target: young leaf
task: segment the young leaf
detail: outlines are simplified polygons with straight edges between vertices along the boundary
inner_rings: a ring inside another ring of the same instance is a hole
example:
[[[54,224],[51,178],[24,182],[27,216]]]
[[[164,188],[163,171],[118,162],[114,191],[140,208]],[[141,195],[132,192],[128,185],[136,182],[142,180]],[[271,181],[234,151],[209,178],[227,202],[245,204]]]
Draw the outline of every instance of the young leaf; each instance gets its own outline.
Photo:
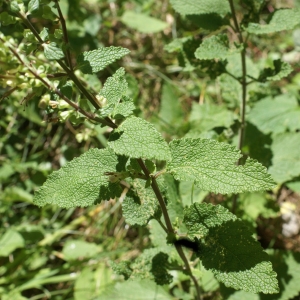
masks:
[[[274,98],[268,97],[263,99],[257,103],[255,105],[248,116],[249,121],[255,125],[264,133],[272,133],[276,134],[285,132],[286,130],[293,131],[300,129],[300,107],[296,98],[296,97],[290,94],[284,94],[278,96]]]
[[[169,24],[160,20],[141,13],[136,13],[132,11],[125,11],[121,18],[121,21],[129,27],[143,33],[155,33],[161,31],[165,29],[169,26]]]
[[[112,117],[115,119],[120,119],[128,117],[133,114],[133,112],[136,108],[132,99],[126,96],[123,96],[122,98],[122,102],[118,103],[112,113]]]
[[[214,206],[210,204],[203,203],[201,204],[195,204],[185,211],[184,221],[188,229],[189,236],[193,238],[197,237],[201,237],[200,244],[200,249],[196,254],[201,260],[205,268],[212,270],[217,280],[223,282],[227,287],[231,287],[255,293],[262,292],[268,294],[278,293],[278,283],[276,278],[276,274],[272,269],[272,265],[269,261],[268,255],[265,253],[259,243],[253,239],[252,233],[244,223],[226,209],[220,205]]]
[[[102,107],[99,111],[101,116],[106,116],[110,115],[114,118],[118,119],[123,117],[127,117],[132,114],[132,113],[135,108],[135,106],[132,99],[129,98],[125,95],[128,89],[128,85],[124,75],[126,74],[124,68],[119,68],[113,76],[108,78],[105,83],[103,88],[99,94],[98,97],[102,103]]]
[[[40,206],[43,206],[47,204],[55,204],[63,208],[91,206],[100,200],[108,200],[120,195],[122,191],[118,184],[109,182],[108,177],[103,173],[108,172],[116,172],[117,168],[121,168],[123,162],[109,149],[92,149],[69,162],[59,170],[52,173],[44,184],[35,194],[34,199],[34,203]]]
[[[125,120],[110,136],[108,145],[115,151],[115,153],[131,157],[132,158],[142,158],[162,160],[171,160],[170,151],[167,143],[166,142],[152,124],[140,118],[132,116]]]
[[[195,57],[201,60],[207,60],[218,59],[223,60],[227,59],[227,57],[231,55],[241,51],[241,49],[237,48],[230,48],[229,43],[229,41],[227,35],[223,34],[218,34],[220,35],[214,35],[210,37],[205,39],[195,53]]]
[[[150,219],[158,215],[160,211],[157,199],[153,191],[150,187],[148,188],[145,187],[145,181],[140,179],[134,179],[132,182],[132,190],[128,192],[122,204],[122,211],[124,216],[127,223],[131,225],[137,225],[144,226],[148,223]]]
[[[183,15],[188,15],[216,13],[222,15],[224,15],[230,11],[230,9],[228,1],[220,0],[212,0],[208,1],[204,0],[184,0],[186,1],[178,0],[170,0],[171,4],[175,10],[179,13]]]
[[[224,143],[220,143],[214,140],[202,139],[195,139],[185,138],[187,139],[175,140],[170,143],[172,159],[167,165],[167,170],[174,175],[177,180],[190,181],[195,181],[195,184],[204,190],[222,194],[235,193],[239,193],[247,191],[256,191],[270,189],[274,187],[274,182],[270,176],[266,171],[266,168],[256,161],[248,158],[244,166],[237,166],[236,163],[241,156],[240,151],[234,147]]]
[[[110,47],[101,47],[96,50],[84,52],[79,55],[77,59],[78,67],[84,74],[91,74],[96,73],[102,70],[112,63],[116,60],[121,58],[130,52],[127,48],[117,47],[112,46]]]
[[[259,81],[263,82],[267,80],[270,81],[276,81],[281,79],[289,75],[293,70],[293,69],[289,63],[281,61],[282,60],[278,59],[273,61],[274,65],[274,69],[268,68],[264,69],[261,73],[258,79],[258,81]]]
[[[57,47],[56,43],[52,42],[48,44],[47,43],[43,43],[42,45],[44,49],[44,53],[46,58],[50,60],[58,60],[64,57],[64,55],[63,51],[59,48]]]
[[[113,75],[107,79],[102,89],[99,94],[99,97],[104,97],[106,100],[106,104],[103,106],[107,106],[116,104],[120,101],[121,97],[125,94],[128,88],[128,85],[125,78],[125,72],[124,68],[119,68]]]
[[[29,14],[35,10],[37,10],[39,7],[39,0],[30,0],[30,2],[28,4],[28,12]]]
[[[259,35],[262,34],[266,34],[287,30],[293,29],[296,25],[300,24],[300,10],[296,8],[292,9],[281,9],[277,10],[272,14],[272,18],[268,24],[249,23],[247,28],[244,29],[248,32]]]

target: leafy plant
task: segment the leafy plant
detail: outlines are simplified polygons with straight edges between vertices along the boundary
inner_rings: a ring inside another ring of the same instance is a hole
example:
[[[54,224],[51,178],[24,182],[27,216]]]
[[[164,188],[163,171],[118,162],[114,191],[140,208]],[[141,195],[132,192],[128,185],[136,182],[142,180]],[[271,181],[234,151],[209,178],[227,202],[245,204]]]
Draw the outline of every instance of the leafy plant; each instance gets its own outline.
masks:
[[[127,280],[113,287],[101,287],[97,295],[109,299],[120,297],[120,290],[136,289],[136,299],[142,296],[134,280],[151,293],[156,286],[148,280],[162,286],[177,281],[176,276],[182,276],[182,281],[190,279],[194,286],[180,297],[187,299],[189,294],[196,299],[201,299],[201,293],[207,291],[207,285],[201,283],[207,275],[224,284],[223,292],[230,294],[226,287],[253,293],[274,294],[279,293],[278,281],[272,266],[272,260],[253,236],[252,228],[235,214],[246,201],[240,193],[270,190],[287,181],[296,179],[300,175],[298,165],[288,164],[289,173],[286,177],[280,173],[286,162],[280,154],[280,141],[285,138],[293,147],[297,142],[299,123],[287,120],[285,127],[275,128],[274,118],[282,118],[291,112],[297,116],[298,103],[296,98],[289,97],[288,106],[281,106],[281,96],[266,95],[263,100],[256,102],[255,98],[265,86],[290,74],[293,67],[279,59],[272,60],[271,66],[261,64],[262,68],[256,68],[247,55],[248,42],[252,36],[273,33],[294,28],[299,22],[299,11],[295,9],[276,10],[265,25],[260,24],[266,1],[245,1],[241,2],[213,0],[209,2],[201,0],[187,2],[176,0],[171,0],[172,7],[186,19],[194,22],[202,34],[207,36],[201,42],[195,37],[177,38],[164,48],[170,52],[176,52],[183,71],[194,72],[203,71],[219,81],[226,106],[208,105],[204,106],[194,103],[190,117],[189,130],[182,129],[183,136],[177,136],[170,141],[165,139],[155,125],[142,118],[138,113],[124,68],[118,68],[105,82],[102,87],[92,87],[92,75],[115,65],[115,61],[129,54],[130,50],[117,46],[103,47],[79,53],[76,58],[70,46],[66,23],[58,0],[31,0],[27,1],[3,1],[4,8],[0,16],[1,24],[9,27],[0,36],[3,46],[0,50],[3,62],[1,79],[6,89],[1,99],[5,99],[22,88],[24,100],[29,103],[34,98],[39,100],[39,108],[44,109],[49,118],[55,118],[62,122],[68,121],[77,126],[84,123],[110,128],[106,147],[90,149],[51,174],[43,185],[35,192],[33,203],[39,206],[50,204],[65,208],[86,207],[98,204],[102,201],[116,198],[120,200],[125,221],[132,226],[150,226],[151,239],[154,247],[146,250],[133,261],[111,262],[112,269]],[[264,134],[273,133],[273,156],[270,171],[276,181],[267,173],[266,157],[253,149],[253,141],[247,138],[247,127],[256,126]],[[167,24],[156,19],[131,12],[125,12],[121,20],[131,28],[138,29],[141,18],[151,21],[150,29],[140,32],[156,32],[167,28]],[[96,255],[101,249],[95,244],[88,245],[77,243],[74,247],[83,251],[71,254],[72,245],[66,244],[63,253],[66,260]],[[194,203],[194,191],[199,195],[201,191],[226,195],[231,202],[227,207],[201,202]],[[18,247],[24,247],[24,242],[17,232],[8,232],[0,241],[7,248],[0,255],[7,256]],[[84,269],[75,284],[75,293],[79,298],[83,282],[88,278],[96,289],[94,274],[103,274],[101,265],[96,272]],[[169,103],[162,103],[160,117],[172,125],[181,114],[180,107],[175,106],[175,112],[166,112]],[[226,133],[225,128],[237,132],[237,147],[224,142]],[[182,201],[185,182],[190,190],[192,201]],[[168,299],[169,295],[159,286],[155,294],[157,299]],[[22,286],[9,296],[19,295],[26,288]],[[60,21],[61,29],[45,26]],[[247,102],[251,108],[248,123],[246,119]],[[243,11],[244,16],[239,22],[237,8]],[[297,159],[299,153],[293,152],[288,156]],[[35,25],[31,16],[42,19]],[[166,94],[173,92],[167,85],[164,89]],[[209,118],[208,114],[218,115],[218,119]],[[269,111],[276,102],[276,110]],[[289,264],[293,264],[293,259],[289,255]],[[217,136],[218,128],[222,128],[221,134]],[[253,159],[245,156],[254,153]],[[55,280],[66,280],[70,277],[59,278]],[[286,133],[283,138],[276,134]],[[199,272],[198,264],[204,267]],[[15,243],[9,243],[9,239],[14,239]],[[8,164],[5,172],[10,172]],[[136,15],[136,22],[131,21]],[[211,290],[218,286],[217,282]]]

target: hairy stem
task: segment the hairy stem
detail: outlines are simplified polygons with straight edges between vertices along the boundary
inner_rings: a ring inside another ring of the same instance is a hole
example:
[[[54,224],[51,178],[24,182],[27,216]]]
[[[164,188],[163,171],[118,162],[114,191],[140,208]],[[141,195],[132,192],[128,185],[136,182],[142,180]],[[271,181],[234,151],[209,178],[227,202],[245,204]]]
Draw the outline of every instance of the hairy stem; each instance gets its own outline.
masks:
[[[244,140],[246,123],[245,125],[246,98],[247,96],[247,82],[246,77],[247,79],[246,57],[246,44],[242,34],[240,26],[239,26],[234,5],[233,0],[229,0],[230,7],[233,20],[234,24],[233,28],[243,48],[242,47],[241,55],[242,77],[240,82],[242,86],[242,99],[240,111],[240,123],[241,121],[239,132],[239,139],[238,146],[239,150],[242,150]],[[236,194],[233,198],[232,211],[234,213],[236,209],[237,203],[237,196]],[[241,158],[237,161],[238,166],[241,162]]]

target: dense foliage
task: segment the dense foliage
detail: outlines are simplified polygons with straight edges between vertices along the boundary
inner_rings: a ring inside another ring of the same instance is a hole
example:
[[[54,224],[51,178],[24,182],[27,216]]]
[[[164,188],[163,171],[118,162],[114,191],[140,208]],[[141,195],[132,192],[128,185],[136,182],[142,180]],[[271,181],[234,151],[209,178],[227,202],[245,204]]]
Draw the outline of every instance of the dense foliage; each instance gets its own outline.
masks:
[[[0,211],[3,216],[0,221],[0,299],[292,299],[299,295],[300,205],[300,138],[299,77],[296,72],[299,67],[299,40],[300,8],[288,2],[280,5],[275,1],[194,0],[142,1],[0,0],[0,133]]]

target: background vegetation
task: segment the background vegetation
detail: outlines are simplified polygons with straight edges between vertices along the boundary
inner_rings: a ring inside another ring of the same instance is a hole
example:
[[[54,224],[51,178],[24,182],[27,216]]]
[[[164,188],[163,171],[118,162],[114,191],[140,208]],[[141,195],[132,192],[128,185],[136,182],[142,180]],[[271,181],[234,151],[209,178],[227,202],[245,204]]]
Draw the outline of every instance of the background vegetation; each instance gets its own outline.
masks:
[[[62,113],[44,107],[43,99],[36,89],[30,90],[21,84],[27,80],[14,75],[15,66],[0,46],[0,267],[0,299],[112,299],[109,288],[114,288],[115,299],[122,299],[122,295],[136,291],[135,299],[142,299],[148,293],[148,299],[193,299],[190,292],[191,284],[187,277],[177,272],[173,282],[158,291],[155,284],[122,286],[123,276],[116,275],[111,268],[112,262],[135,259],[145,250],[158,241],[153,223],[147,227],[139,228],[127,225],[122,214],[120,202],[113,199],[89,208],[63,209],[51,205],[40,208],[33,204],[33,194],[53,170],[57,170],[75,157],[93,147],[102,148],[106,146],[109,130],[87,121],[78,125],[75,120],[65,120]],[[130,93],[137,107],[135,114],[151,121],[167,140],[184,137],[197,137],[210,138],[238,146],[239,119],[238,115],[241,98],[241,88],[232,81],[232,76],[222,73],[225,65],[220,61],[212,66],[207,62],[197,62],[193,55],[202,39],[212,30],[223,30],[220,28],[203,28],[191,17],[184,17],[176,13],[168,1],[140,0],[133,1],[61,0],[60,5],[66,20],[71,48],[76,54],[103,46],[120,46],[130,49],[131,53],[96,75],[85,75],[84,82],[98,92],[108,76],[112,75],[122,64],[126,70]],[[254,78],[275,76],[274,60],[279,59],[292,65],[292,72],[276,81],[256,82],[248,86],[247,127],[243,152],[259,161],[268,168],[278,185],[272,192],[241,194],[237,200],[236,215],[244,220],[255,233],[262,246],[269,251],[280,282],[281,294],[265,296],[229,290],[215,280],[210,272],[199,271],[203,299],[295,299],[299,298],[300,250],[299,222],[300,202],[300,150],[299,66],[300,28],[261,36],[252,36],[247,41],[247,72]],[[179,186],[182,202],[188,204],[192,201],[220,204],[232,210],[233,197],[204,192],[187,182]],[[0,1],[0,32],[22,42],[24,27],[9,21],[6,1]],[[33,14],[30,19],[39,33],[46,26],[51,34],[61,27],[50,10],[42,16]],[[274,9],[299,6],[298,1],[267,1],[260,15],[267,17]],[[240,57],[232,55],[228,60],[228,74],[239,74]],[[237,3],[237,17],[241,20],[245,12],[244,6]],[[235,35],[229,32],[229,41],[234,43]],[[26,84],[36,85],[33,79]],[[3,71],[10,64],[8,73]],[[272,114],[272,108],[278,109]]]

